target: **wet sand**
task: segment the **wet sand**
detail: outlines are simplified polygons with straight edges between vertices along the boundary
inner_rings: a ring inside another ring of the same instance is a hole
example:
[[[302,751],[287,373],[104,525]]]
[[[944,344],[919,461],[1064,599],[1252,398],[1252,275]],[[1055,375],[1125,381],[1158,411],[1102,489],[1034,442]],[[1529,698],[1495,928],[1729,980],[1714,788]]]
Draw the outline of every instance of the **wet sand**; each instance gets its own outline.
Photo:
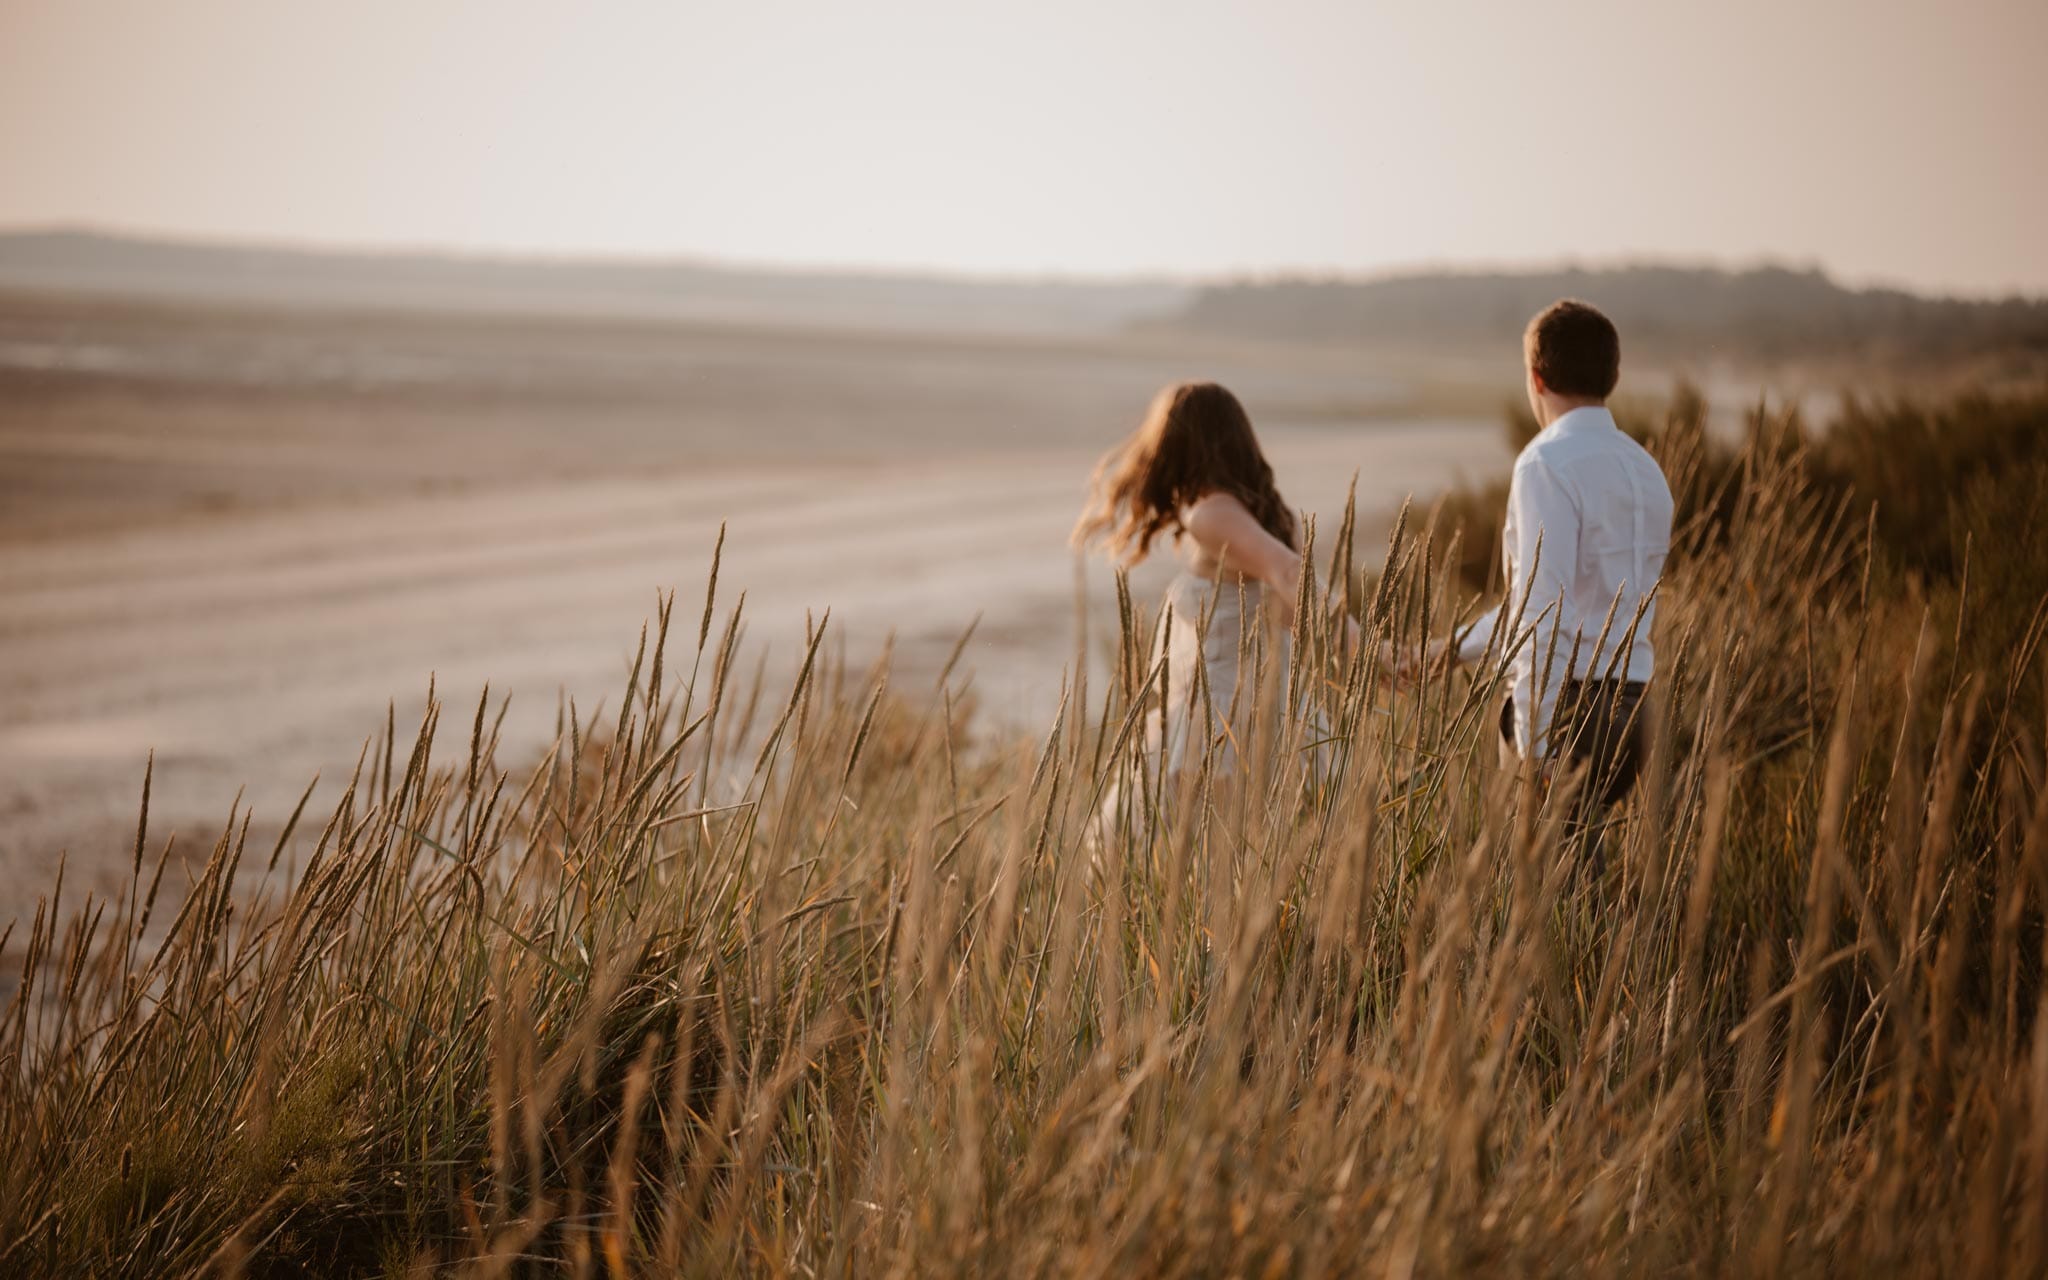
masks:
[[[828,609],[849,662],[866,663],[893,633],[899,687],[926,688],[963,629],[982,618],[961,664],[990,723],[1032,728],[1047,718],[1076,642],[1076,561],[1064,543],[1095,455],[1132,426],[1152,388],[1199,373],[1237,386],[1259,422],[1287,498],[1333,520],[1354,470],[1366,513],[1504,463],[1493,421],[1407,417],[1398,377],[1337,353],[1175,348],[1134,342],[911,338],[641,325],[535,324],[106,308],[16,300],[0,305],[0,921],[30,910],[68,852],[67,884],[104,891],[125,880],[145,758],[156,752],[151,845],[173,830],[200,857],[243,790],[258,832],[274,831],[314,773],[326,779],[308,809],[320,812],[393,702],[401,725],[418,722],[430,676],[449,709],[441,746],[454,753],[482,687],[511,696],[500,759],[537,755],[554,736],[558,699],[615,707],[641,626],[670,589],[693,645],[712,546],[727,523],[720,612],[746,591],[747,644],[766,647],[771,680],[794,668],[806,621]],[[1109,570],[1084,568],[1100,633]],[[1136,581],[1151,591],[1171,566],[1153,564]]]

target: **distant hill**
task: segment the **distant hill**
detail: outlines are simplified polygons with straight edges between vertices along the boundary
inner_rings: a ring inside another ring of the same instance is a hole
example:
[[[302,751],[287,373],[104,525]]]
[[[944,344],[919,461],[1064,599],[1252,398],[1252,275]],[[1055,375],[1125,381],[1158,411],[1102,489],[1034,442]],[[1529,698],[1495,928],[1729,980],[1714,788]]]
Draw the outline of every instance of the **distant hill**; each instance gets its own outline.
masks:
[[[1847,289],[1818,271],[1769,267],[1737,271],[1648,265],[1496,274],[1430,273],[1357,280],[1282,280],[1223,284],[1201,289],[1180,312],[1151,323],[1181,333],[1278,341],[1340,341],[1395,348],[1493,348],[1516,339],[1533,313],[1559,297],[1580,296],[1607,311],[1622,331],[1625,345],[1639,351],[1768,362],[1813,357],[1948,359],[1999,352],[2048,355],[2048,300],[1977,301],[1924,297],[1892,289]]]
[[[0,233],[0,289],[233,305],[419,310],[657,319],[808,327],[1034,334],[1114,332],[1184,306],[1193,291],[1187,286],[1153,282],[1013,281],[899,274],[752,269],[670,260],[563,259],[325,251],[140,239],[75,231]]]
[[[932,275],[761,269],[669,260],[535,258],[316,250],[160,240],[61,230],[0,234],[0,289],[204,304],[648,319],[780,327],[1052,336],[1126,332],[1274,342],[1355,343],[1371,349],[1493,353],[1519,335],[1530,314],[1562,295],[1585,297],[1613,315],[1631,352],[1753,364],[1831,358],[1929,363],[2014,357],[2028,367],[2048,366],[2048,300],[1973,301],[1843,287],[1819,271],[1769,267],[1737,271],[1655,265],[1517,272],[1422,272],[1365,279],[1283,279],[1191,285],[1158,281],[1010,280]]]

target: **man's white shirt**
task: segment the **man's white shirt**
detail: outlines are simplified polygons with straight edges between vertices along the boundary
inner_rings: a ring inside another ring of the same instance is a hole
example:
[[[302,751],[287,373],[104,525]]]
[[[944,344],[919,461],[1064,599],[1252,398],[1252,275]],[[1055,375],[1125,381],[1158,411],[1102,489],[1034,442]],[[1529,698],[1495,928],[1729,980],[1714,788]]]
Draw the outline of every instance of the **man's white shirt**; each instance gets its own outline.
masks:
[[[1548,733],[1559,690],[1566,678],[1648,681],[1653,671],[1654,588],[1669,551],[1673,505],[1668,485],[1654,457],[1620,430],[1605,407],[1583,407],[1559,416],[1524,447],[1514,467],[1501,543],[1507,588],[1504,604],[1477,620],[1458,646],[1459,659],[1471,663],[1493,653],[1508,653],[1517,751],[1525,757],[1549,754]],[[1519,632],[1507,634],[1519,616]]]

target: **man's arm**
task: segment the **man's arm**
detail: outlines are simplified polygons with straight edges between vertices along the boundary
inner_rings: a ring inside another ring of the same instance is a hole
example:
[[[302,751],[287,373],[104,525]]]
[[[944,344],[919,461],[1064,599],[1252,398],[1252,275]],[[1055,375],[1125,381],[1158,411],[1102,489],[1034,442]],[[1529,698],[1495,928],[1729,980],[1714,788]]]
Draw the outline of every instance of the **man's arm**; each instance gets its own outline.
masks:
[[[1500,620],[1501,606],[1497,605],[1478,618],[1463,631],[1454,632],[1452,653],[1457,664],[1468,665],[1481,660],[1493,645]]]
[[[1533,453],[1517,463],[1509,495],[1510,520],[1517,536],[1505,610],[1520,608],[1522,646],[1513,659],[1517,752],[1524,758],[1546,759],[1550,753],[1549,731],[1559,688],[1569,672],[1574,638],[1558,631],[1578,556],[1581,516],[1578,503],[1561,478]]]

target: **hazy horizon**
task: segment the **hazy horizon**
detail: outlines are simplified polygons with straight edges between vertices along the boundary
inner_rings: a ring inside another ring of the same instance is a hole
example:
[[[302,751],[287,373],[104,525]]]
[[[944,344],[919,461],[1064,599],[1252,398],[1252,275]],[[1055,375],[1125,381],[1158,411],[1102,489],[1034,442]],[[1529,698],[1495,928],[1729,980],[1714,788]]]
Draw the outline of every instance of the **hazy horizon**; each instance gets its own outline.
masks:
[[[2048,247],[2036,231],[2048,194],[2038,143],[2048,84],[2032,71],[2048,48],[2048,6],[2008,0],[1942,6],[1910,0],[1825,0],[1791,10],[1754,0],[1687,11],[1596,0],[1542,10],[1470,2],[1376,12],[1308,1],[1264,7],[1051,4],[997,14],[909,0],[853,11],[790,2],[728,9],[621,3],[599,17],[538,2],[414,7],[387,0],[333,11],[283,10],[245,0],[195,0],[176,9],[88,0],[8,6],[0,21],[0,228],[92,227],[120,235],[324,250],[621,260],[660,258],[761,268],[1028,279],[1214,279],[1655,263],[1815,266],[1847,284],[1981,297],[2048,293]]]
[[[1817,260],[1797,261],[1788,257],[1716,258],[1709,255],[1630,255],[1607,258],[1579,256],[1544,259],[1397,262],[1357,268],[1311,266],[1216,272],[1043,270],[1037,271],[961,268],[915,263],[743,259],[680,251],[617,249],[522,249],[406,242],[369,243],[177,234],[115,225],[76,222],[0,225],[0,237],[71,236],[114,243],[206,251],[300,254],[316,257],[440,260],[460,264],[549,267],[620,266],[676,267],[743,274],[839,277],[905,278],[965,284],[1095,286],[1168,286],[1189,288],[1286,281],[1360,283],[1416,277],[1533,275],[1577,271],[1598,272],[1654,269],[1740,273],[1771,270],[1818,273],[1839,286],[1853,290],[1902,292],[1935,299],[2048,301],[2048,285],[2038,289],[1950,289],[1885,278],[1856,278]]]

